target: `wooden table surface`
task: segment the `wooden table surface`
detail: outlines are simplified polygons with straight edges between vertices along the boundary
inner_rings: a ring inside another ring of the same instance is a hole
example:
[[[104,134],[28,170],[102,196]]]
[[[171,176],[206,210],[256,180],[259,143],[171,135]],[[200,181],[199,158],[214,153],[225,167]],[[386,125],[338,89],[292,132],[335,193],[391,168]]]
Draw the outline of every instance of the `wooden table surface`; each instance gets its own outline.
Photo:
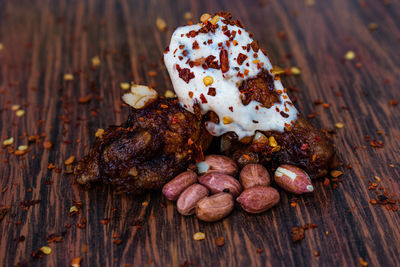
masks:
[[[400,266],[400,218],[398,209],[400,198],[400,129],[400,106],[395,106],[400,97],[400,5],[399,1],[297,0],[242,1],[238,0],[202,1],[132,1],[126,0],[84,1],[12,0],[0,2],[0,134],[1,142],[13,136],[15,143],[0,150],[0,214],[5,215],[0,224],[0,261],[5,266],[12,266],[18,263],[33,266],[69,266],[73,258],[82,257],[81,266],[339,266],[345,265]],[[184,12],[190,12],[195,19],[205,12],[211,13],[226,9],[242,21],[268,52],[273,63],[282,67],[298,67],[302,74],[283,77],[285,87],[298,89],[290,93],[299,109],[320,127],[335,131],[334,138],[338,153],[344,162],[343,175],[330,181],[323,179],[316,181],[314,194],[298,197],[281,191],[281,204],[258,216],[250,216],[238,208],[226,219],[215,223],[202,223],[194,217],[184,218],[177,213],[173,203],[167,201],[157,193],[136,197],[116,194],[109,186],[86,191],[73,183],[73,176],[66,173],[64,162],[72,155],[78,159],[86,153],[97,129],[125,121],[128,109],[121,106],[121,82],[149,83],[160,92],[173,88],[160,58],[174,28],[185,23]],[[306,230],[304,240],[293,244],[290,232],[292,227],[316,223],[317,228]],[[38,259],[32,258],[31,253],[47,245],[53,252]],[[158,31],[155,21],[157,17],[164,18],[168,27],[165,32]],[[21,145],[29,145],[25,155],[16,156],[12,149]],[[200,231],[207,235],[204,241],[194,241],[192,235]],[[80,213],[70,217],[70,207],[81,205]],[[225,246],[217,247],[214,242],[217,237],[225,237]],[[345,56],[350,50],[356,54],[354,60],[346,60]],[[92,59],[98,55],[101,64],[93,68]],[[67,81],[64,74],[73,74],[74,80]],[[370,200],[385,203],[372,205]],[[91,99],[87,103],[83,98],[90,95]],[[320,99],[326,105],[315,105]],[[341,121],[343,128],[334,128]],[[50,162],[55,169],[47,169]]]

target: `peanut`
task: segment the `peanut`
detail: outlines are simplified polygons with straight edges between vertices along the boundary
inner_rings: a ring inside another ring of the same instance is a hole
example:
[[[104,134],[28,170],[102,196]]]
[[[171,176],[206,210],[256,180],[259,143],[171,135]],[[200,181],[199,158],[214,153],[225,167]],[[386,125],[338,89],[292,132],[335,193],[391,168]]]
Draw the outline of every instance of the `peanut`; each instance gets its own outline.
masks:
[[[177,200],[180,194],[188,187],[193,184],[197,181],[197,175],[195,172],[191,171],[187,171],[180,174],[173,179],[171,181],[164,185],[162,192],[167,199],[172,200]]]
[[[263,212],[271,208],[279,203],[280,197],[279,192],[275,188],[264,186],[255,186],[257,187],[248,188],[243,191],[240,196],[236,199],[237,201],[245,211],[255,214]]]
[[[235,162],[231,158],[221,155],[208,155],[203,162],[197,164],[198,168],[200,174],[211,172],[213,171],[230,175],[234,175],[238,171],[238,167]]]
[[[227,193],[219,193],[214,195],[204,198],[197,202],[196,209],[196,215],[199,219],[204,221],[211,222],[217,221],[225,217],[233,210],[234,206],[234,201],[232,195]]]
[[[212,193],[217,193],[224,192],[232,194],[235,197],[239,195],[242,190],[242,186],[241,186],[240,182],[233,177],[225,174],[215,172],[209,173],[208,173],[198,178],[199,183],[207,187],[211,192]]]
[[[197,202],[201,199],[207,196],[208,196],[208,189],[202,185],[198,184],[193,184],[184,190],[179,197],[177,201],[177,208],[178,212],[182,215],[191,215],[195,213],[195,210]]]
[[[277,185],[287,191],[291,193],[298,194],[308,193],[313,191],[314,189],[312,185],[311,180],[308,174],[303,170],[295,166],[286,164],[277,168],[274,175],[274,179]]]
[[[245,189],[248,188],[256,186],[269,186],[270,184],[270,176],[268,172],[262,165],[258,164],[247,164],[242,170],[240,174],[240,181],[242,185]]]

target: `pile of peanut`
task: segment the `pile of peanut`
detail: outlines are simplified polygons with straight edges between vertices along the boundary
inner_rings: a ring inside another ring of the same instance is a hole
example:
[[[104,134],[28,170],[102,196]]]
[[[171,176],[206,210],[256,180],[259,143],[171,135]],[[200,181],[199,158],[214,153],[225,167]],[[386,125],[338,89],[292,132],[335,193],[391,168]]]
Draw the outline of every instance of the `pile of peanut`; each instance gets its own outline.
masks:
[[[239,175],[239,180],[235,178],[239,169],[236,163],[228,157],[220,155],[208,155],[203,162],[197,163],[197,171],[202,176],[198,176],[194,171],[189,170],[180,174],[165,185],[162,190],[165,197],[170,200],[176,201],[177,209],[179,213],[186,216],[196,214],[198,219],[209,222],[217,221],[225,217],[233,211],[236,200],[246,212],[254,214],[263,212],[278,204],[280,200],[279,192],[274,188],[270,186],[271,180],[269,173],[261,164],[249,164],[243,167]],[[295,166],[286,164],[278,167],[274,173],[274,180],[276,185],[291,193],[298,194],[308,193],[314,190],[309,176],[305,171]]]

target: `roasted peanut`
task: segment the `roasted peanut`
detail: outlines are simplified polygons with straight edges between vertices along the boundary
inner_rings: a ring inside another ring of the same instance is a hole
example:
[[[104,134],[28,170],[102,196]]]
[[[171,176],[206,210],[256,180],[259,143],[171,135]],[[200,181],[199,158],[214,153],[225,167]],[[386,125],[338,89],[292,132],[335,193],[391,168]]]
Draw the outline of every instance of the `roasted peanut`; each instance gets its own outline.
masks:
[[[240,177],[240,181],[242,185],[245,189],[248,188],[256,186],[269,186],[270,184],[270,176],[268,172],[262,165],[258,164],[248,164],[241,170]]]
[[[242,190],[242,187],[239,181],[233,177],[225,174],[213,172],[205,174],[198,179],[199,183],[207,187],[211,192],[212,193],[217,193],[224,192],[232,194],[235,197],[239,195]]]
[[[280,197],[279,192],[275,188],[264,186],[258,186],[245,189],[237,199],[236,199],[239,204],[240,202],[241,207],[246,211],[254,214],[263,212],[271,208],[279,203]]]
[[[191,171],[187,171],[180,174],[173,179],[171,181],[164,185],[162,192],[167,199],[172,200],[177,200],[179,196],[182,192],[184,190],[188,187],[193,184],[197,181],[197,175],[195,172]]]
[[[277,168],[274,175],[274,179],[277,185],[289,192],[296,194],[311,193],[314,189],[311,180],[308,174],[303,170],[295,166],[286,164]]]
[[[179,197],[177,201],[177,208],[178,212],[182,215],[191,215],[195,213],[195,210],[197,202],[201,199],[207,196],[208,196],[209,191],[208,190],[205,186],[198,184],[193,184],[184,190]]]
[[[204,221],[211,222],[219,220],[225,217],[233,210],[234,206],[234,201],[232,195],[227,193],[219,193],[214,195],[204,198],[198,201],[196,207],[196,215],[199,219]]]
[[[226,174],[230,175],[234,175],[238,171],[238,167],[235,162],[231,158],[221,155],[210,155],[206,156],[204,161],[197,164],[198,170],[200,174],[211,172],[217,172]]]

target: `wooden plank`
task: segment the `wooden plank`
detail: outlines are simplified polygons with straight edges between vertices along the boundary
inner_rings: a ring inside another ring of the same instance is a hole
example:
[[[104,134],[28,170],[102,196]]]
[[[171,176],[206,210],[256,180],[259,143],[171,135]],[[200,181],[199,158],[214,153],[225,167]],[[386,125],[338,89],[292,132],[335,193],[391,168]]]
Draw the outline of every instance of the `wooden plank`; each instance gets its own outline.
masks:
[[[400,147],[399,108],[388,104],[391,99],[400,100],[400,92],[397,87],[400,82],[400,4],[394,1],[336,1],[209,1],[93,1],[32,1],[0,1],[0,43],[4,45],[0,53],[0,131],[1,141],[14,136],[14,147],[28,143],[27,136],[38,135],[42,141],[48,140],[53,143],[52,149],[45,149],[42,142],[30,143],[26,156],[16,157],[5,148],[0,150],[0,207],[11,207],[0,223],[0,258],[6,267],[27,261],[31,266],[68,266],[73,257],[82,257],[82,266],[177,266],[181,265],[192,266],[294,266],[359,265],[360,257],[373,266],[395,266],[400,264],[400,246],[399,213],[368,202],[377,195],[369,188],[369,182],[376,182],[375,176],[380,177],[383,189],[399,197]],[[302,75],[283,78],[285,85],[299,88],[290,95],[297,98],[297,105],[304,114],[318,113],[313,122],[326,129],[334,129],[335,123],[342,122],[345,128],[336,130],[334,140],[339,154],[345,163],[353,165],[351,170],[344,168],[343,182],[336,188],[323,185],[323,179],[315,182],[315,194],[300,197],[296,207],[289,206],[295,197],[282,191],[280,206],[258,216],[250,216],[238,208],[225,220],[211,224],[179,216],[173,204],[156,193],[133,197],[118,195],[108,186],[85,191],[73,183],[73,177],[65,173],[64,162],[69,156],[82,157],[94,139],[95,130],[125,121],[127,111],[120,103],[121,90],[120,83],[132,81],[153,85],[160,93],[173,88],[160,58],[175,27],[184,23],[183,13],[190,11],[196,19],[204,12],[214,12],[227,9],[241,19],[268,52],[274,64],[284,67],[298,66]],[[47,244],[46,235],[63,235],[63,242],[49,244],[53,253],[34,260],[30,254]],[[296,245],[291,242],[290,228],[308,223],[316,224],[317,228],[306,231],[306,238]],[[166,32],[159,32],[155,25],[156,16],[165,19],[168,26]],[[83,203],[80,214],[70,217],[69,211],[76,201]],[[364,135],[384,142],[384,148],[372,148]],[[194,242],[192,235],[199,231],[206,233],[206,240]],[[40,200],[39,204],[23,209],[21,201]],[[11,107],[17,103],[26,114],[19,118]],[[357,57],[352,61],[343,60],[348,50],[354,51]],[[313,105],[313,101],[320,99],[332,105],[328,108]],[[217,247],[213,241],[220,236],[225,237],[225,246]],[[101,59],[100,67],[92,68],[91,61],[96,55]],[[91,94],[92,100],[81,105],[77,100]],[[86,218],[86,227],[82,229],[76,226],[82,218]],[[64,74],[74,74],[74,81],[64,81]],[[379,26],[374,32],[367,28],[372,21]],[[147,73],[155,69],[159,75],[152,77]],[[48,170],[48,163],[53,163],[57,169]],[[104,219],[110,220],[106,225],[101,224]]]

